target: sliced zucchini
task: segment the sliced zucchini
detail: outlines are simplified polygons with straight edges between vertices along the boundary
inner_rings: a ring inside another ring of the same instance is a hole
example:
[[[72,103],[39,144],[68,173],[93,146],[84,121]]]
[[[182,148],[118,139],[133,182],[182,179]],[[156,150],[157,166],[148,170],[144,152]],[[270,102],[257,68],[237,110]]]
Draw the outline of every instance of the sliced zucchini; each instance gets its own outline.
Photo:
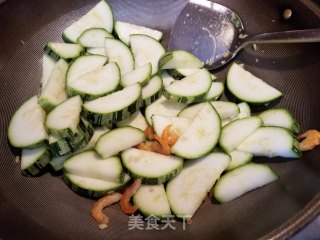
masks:
[[[159,61],[159,67],[161,70],[166,69],[188,68],[202,68],[204,65],[200,60],[190,53],[186,51],[182,50],[175,50],[173,51],[168,52],[164,55],[163,55]]]
[[[30,149],[22,149],[21,158],[21,170],[24,174],[33,176],[38,174],[47,166],[51,159],[50,154],[46,145],[43,145],[36,148]]]
[[[234,119],[233,118],[239,115],[239,108],[236,104],[232,102],[220,101],[211,101],[211,106],[212,104],[218,113],[222,121]],[[189,106],[181,111],[178,115],[180,117],[189,118],[193,118],[198,114],[199,110],[203,107],[204,103],[200,103]]]
[[[41,92],[42,92],[46,85],[53,69],[56,63],[56,60],[55,60],[51,57],[46,54],[43,54],[42,63],[42,70],[41,87]]]
[[[143,214],[144,216],[148,217],[152,215],[153,216],[160,218],[171,215],[171,212],[169,203],[167,198],[165,189],[163,184],[158,184],[160,185],[143,185],[141,186],[133,197],[133,201],[134,203]]]
[[[83,148],[73,153],[58,157],[54,157],[50,162],[50,164],[55,171],[61,171],[59,170],[63,169],[63,165],[64,161],[72,156],[72,154],[76,154],[80,151],[90,150],[94,148],[95,145],[97,140],[100,136],[108,131],[109,131],[109,129],[105,127],[100,127],[95,129],[93,134],[90,140],[87,145]]]
[[[50,135],[49,138],[49,145],[48,147],[51,153],[53,158],[54,158],[66,155],[72,153],[72,148],[69,143],[68,139],[64,138],[58,138],[54,136]]]
[[[78,43],[84,47],[89,48],[105,48],[105,38],[114,38],[113,35],[103,28],[92,28],[85,30],[79,37],[77,40]]]
[[[204,97],[204,100],[207,101],[214,101],[220,98],[220,97],[223,93],[224,89],[224,84],[220,82],[212,82],[212,84],[209,90]]]
[[[66,86],[66,73],[68,69],[68,64],[65,60],[61,59],[55,64],[55,65],[48,80],[46,85],[43,89],[43,90],[39,98],[38,102],[44,110],[49,111],[51,110],[59,104],[67,99],[67,94],[65,90]]]
[[[89,150],[93,149],[97,141],[100,137],[101,136],[106,133],[110,131],[111,130],[107,127],[103,126],[104,127],[99,127],[95,128],[92,136],[90,140],[83,150]]]
[[[145,85],[149,82],[152,69],[152,65],[149,63],[146,64],[133,70],[122,76],[121,81],[121,85],[124,87],[126,87],[135,83],[140,83],[141,85]]]
[[[240,112],[239,106],[236,104],[232,102],[220,101],[211,101],[210,103],[212,104],[219,114],[220,118],[223,120],[232,119],[236,117]]]
[[[102,96],[104,96],[115,91],[118,87],[121,79],[120,70],[117,64],[112,62],[99,68],[95,70],[85,74],[71,81],[68,81],[67,88],[68,95],[71,96],[80,95],[82,99],[87,100],[92,100]],[[72,74],[72,71],[67,73]]]
[[[174,155],[168,156],[152,152],[141,150],[134,148],[125,150],[121,154],[123,164],[127,169],[132,177],[137,178],[141,178],[143,184],[153,185],[157,185],[165,182],[180,172],[183,164],[183,159]]]
[[[139,144],[145,141],[145,135],[143,131],[139,129],[129,126],[127,127],[123,127],[114,129],[106,133],[99,138],[96,143],[95,148],[96,152],[103,158],[105,158],[113,156],[126,149],[130,148]]]
[[[210,89],[212,82],[210,73],[205,69],[201,69],[193,75],[184,78],[179,81],[173,81],[169,86],[165,87],[164,92],[164,96],[173,101],[187,103],[202,102]]]
[[[163,96],[160,97],[160,98],[153,103],[146,107],[145,112],[145,117],[147,121],[150,126],[152,125],[152,121],[151,118],[153,114],[156,114],[166,116],[177,116],[178,113],[187,106],[187,105],[183,103],[179,103],[171,101],[167,99]]]
[[[249,105],[247,104],[249,103],[243,102],[239,103],[238,105],[240,112],[237,118],[240,119],[244,118],[252,116],[251,115],[251,109]]]
[[[227,167],[230,161],[230,157],[226,154],[222,153],[211,153],[201,158],[186,162],[180,174],[169,181],[166,188],[167,196],[173,213],[178,217],[190,219],[201,205],[203,201],[214,184],[219,178],[222,173]]]
[[[229,154],[231,158],[231,161],[226,170],[229,171],[230,171],[245,164],[246,164],[252,160],[254,154],[242,151],[234,150],[229,153]]]
[[[153,38],[146,35],[136,34],[132,34],[134,35],[130,35],[130,40],[131,48],[135,61],[135,68],[142,66],[148,63],[152,63],[152,75],[156,74],[159,70],[158,66],[158,62],[161,57],[165,52],[165,50],[163,46],[158,41]]]
[[[251,116],[251,110],[249,104],[245,102],[242,102],[238,104],[239,112],[240,113],[236,116],[232,116],[234,117],[227,118],[222,121],[222,127],[226,126],[226,125],[235,120],[238,119],[246,118]]]
[[[101,158],[96,152],[92,150],[88,150],[74,155],[65,161],[63,165],[65,171],[71,174],[84,177],[99,179],[106,181],[122,182],[123,176],[121,161],[118,157]]]
[[[221,126],[221,121],[219,116],[217,112],[210,103],[204,103],[204,105],[201,109],[188,127],[179,138],[177,142],[171,147],[171,152],[181,157],[188,159],[193,159],[198,158],[203,156],[212,150],[216,145],[218,141],[220,136]]]
[[[146,120],[142,113],[141,114],[140,110],[137,110],[136,112],[132,114],[129,118],[126,119],[116,123],[117,128],[118,127],[122,127],[131,126],[139,129],[143,131],[148,127],[147,121]]]
[[[183,77],[189,76],[195,74],[198,70],[199,72],[200,68],[178,68],[176,69],[169,69],[167,70],[170,75],[175,79],[179,80],[185,78]]]
[[[59,171],[63,169],[63,165],[64,161],[72,156],[72,154],[69,154],[65,155],[57,157],[53,157],[50,162],[50,164],[54,171],[58,172]]]
[[[216,184],[211,193],[211,196],[214,196],[218,201],[222,203],[231,201],[252,190],[263,186],[275,180],[279,177],[267,166],[268,165],[251,163],[235,169],[229,172],[222,176]]]
[[[121,90],[100,98],[90,101],[84,103],[83,108],[83,113],[86,118],[92,123],[97,125],[101,125],[110,124],[123,120],[127,118],[141,107],[142,103],[141,98],[141,87],[138,83],[129,86]]]
[[[85,51],[85,49],[80,45],[79,44],[67,43],[50,42],[46,44],[44,48],[44,52],[51,57],[56,60],[58,60],[61,58],[67,60],[65,61],[69,61],[78,57],[84,53]]]
[[[117,63],[120,69],[121,75],[125,75],[127,73],[131,72],[134,68],[134,64],[135,64],[132,52],[130,51],[129,47],[119,40],[110,38],[106,38],[105,40],[105,44],[106,54],[108,58],[109,62],[113,62]]]
[[[234,62],[228,72],[227,80],[226,84],[229,91],[237,98],[242,101],[254,104],[268,104],[273,101],[281,97],[283,95],[280,91],[269,85],[265,82],[244,69],[235,63]]]
[[[228,124],[222,129],[220,138],[219,143],[220,147],[226,152],[230,152],[237,148],[242,142],[256,130],[261,127],[263,123],[261,118],[260,118],[256,116],[252,116],[247,118],[235,120]]]
[[[279,127],[261,127],[254,132],[243,141],[237,148],[239,150],[249,152],[256,156],[261,156],[272,157],[277,156],[289,158],[297,158],[301,156],[301,153],[299,149],[299,143],[296,139],[287,129]]]
[[[88,54],[94,55],[98,55],[105,56],[106,58],[107,54],[106,56],[106,51],[105,47],[101,48],[87,48],[86,51]]]
[[[70,138],[71,137],[65,138],[58,138],[54,136],[49,136],[49,148],[51,152],[53,157],[57,157],[76,152],[77,151],[84,148],[87,145],[94,133],[94,129],[92,125],[84,119],[82,117],[77,128],[77,132]]]
[[[262,119],[265,126],[276,126],[285,128],[293,132],[294,133],[298,134],[300,130],[300,128],[296,121],[293,117],[292,114],[286,109],[281,108],[277,109],[270,109],[265,111],[258,115]]]
[[[114,30],[119,39],[127,45],[130,45],[130,35],[135,34],[141,34],[146,35],[153,38],[158,41],[160,41],[163,35],[163,33],[157,30],[137,25],[130,23],[118,21],[115,22]]]
[[[158,75],[154,75],[150,80],[149,83],[142,88],[142,93],[141,93],[143,104],[143,106],[147,106],[154,102],[162,96],[163,84],[162,78]]]
[[[116,191],[123,188],[129,182],[130,178],[129,174],[124,174],[124,178],[123,182],[106,181],[104,180],[93,178],[84,177],[64,172],[63,177],[67,185],[75,192],[81,195],[94,198],[102,197],[111,192]]]
[[[78,58],[70,64],[67,74],[67,85],[70,85],[80,77],[91,72],[96,70],[102,67],[107,62],[107,58],[103,56],[99,55],[85,55],[87,56],[82,56]]]
[[[200,110],[204,105],[206,103],[200,103],[196,104],[190,105],[183,109],[178,113],[178,117],[187,118],[193,119],[197,115]]]
[[[45,112],[38,103],[38,96],[34,96],[22,104],[12,117],[8,127],[8,138],[11,145],[15,147],[22,148],[31,148],[36,146],[46,141],[48,137],[44,124],[45,118],[46,116]]]
[[[80,120],[80,113],[82,109],[82,101],[79,95],[74,97],[70,98],[61,103],[50,112],[47,116],[45,123],[46,128],[49,132],[51,134],[55,136],[64,138],[67,137],[72,137],[76,134],[77,130]]]
[[[103,28],[109,32],[110,34],[113,30],[114,21],[113,18],[113,14],[111,9],[106,0],[101,0],[98,4],[94,6],[91,10],[70,26],[66,29],[65,30],[62,35],[63,39],[67,42],[76,43],[79,36],[86,30],[92,28]]]
[[[170,85],[171,83],[175,81],[175,79],[171,77],[167,71],[166,70],[162,70],[164,71],[161,71],[161,76],[163,80],[163,84],[165,88],[166,87]]]
[[[152,125],[155,132],[158,136],[161,136],[165,127],[170,126],[171,126],[170,131],[172,133],[177,134],[175,135],[181,136],[182,134],[188,127],[192,121],[192,120],[188,118],[174,117],[168,117],[160,115],[153,115],[152,118]]]

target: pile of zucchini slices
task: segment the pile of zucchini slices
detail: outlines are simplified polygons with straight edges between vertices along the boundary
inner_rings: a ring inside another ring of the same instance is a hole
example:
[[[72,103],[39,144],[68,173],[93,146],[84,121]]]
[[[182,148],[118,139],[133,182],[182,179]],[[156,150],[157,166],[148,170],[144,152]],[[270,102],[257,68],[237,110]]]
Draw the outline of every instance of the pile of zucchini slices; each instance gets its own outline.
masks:
[[[251,114],[250,105],[266,105],[282,97],[282,93],[235,63],[231,64],[225,84],[218,82],[196,57],[186,51],[178,50],[167,52],[160,42],[162,35],[160,31],[124,22],[114,20],[111,7],[103,0],[65,30],[62,35],[65,42],[49,42],[44,46],[42,84],[40,94],[31,97],[14,113],[8,128],[8,137],[12,147],[22,148],[21,169],[24,174],[37,175],[49,166],[55,171],[63,170],[63,177],[70,188],[77,193],[91,197],[99,197],[122,188],[132,179],[140,178],[143,185],[132,199],[144,215],[162,216],[172,214],[181,217],[192,218],[208,193],[221,203],[233,200],[245,193],[275,180],[277,176],[268,165],[251,162],[254,156],[298,158],[300,153],[295,135],[300,131],[298,125],[287,109],[270,109],[258,114]],[[166,126],[170,126],[170,132],[179,138],[170,148],[170,155],[140,149],[135,146],[149,141],[144,132],[148,127],[152,128],[156,135],[161,136]],[[219,101],[225,87],[239,102]]]

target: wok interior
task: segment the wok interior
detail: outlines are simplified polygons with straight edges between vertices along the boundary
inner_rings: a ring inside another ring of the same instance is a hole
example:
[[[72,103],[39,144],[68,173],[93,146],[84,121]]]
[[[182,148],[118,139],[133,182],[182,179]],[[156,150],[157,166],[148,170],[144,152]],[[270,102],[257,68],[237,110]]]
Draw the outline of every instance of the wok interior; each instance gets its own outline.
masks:
[[[193,223],[183,230],[181,222],[175,223],[176,230],[146,231],[128,231],[128,217],[122,214],[118,206],[114,206],[107,210],[111,220],[110,227],[105,231],[99,231],[90,216],[90,210],[93,200],[76,195],[64,184],[60,176],[49,171],[38,177],[28,178],[21,175],[19,165],[13,156],[18,153],[9,147],[5,134],[1,134],[2,145],[0,170],[2,178],[0,186],[0,239],[30,239],[47,237],[45,239],[96,239],[104,237],[111,239],[161,239],[170,237],[174,239],[205,239],[212,238],[235,239],[255,239],[263,236],[287,221],[304,208],[320,191],[320,172],[319,149],[307,153],[299,160],[289,160],[278,158],[269,159],[263,158],[255,160],[259,162],[267,162],[279,176],[280,180],[249,193],[231,202],[221,205],[213,201],[205,201],[193,219]],[[75,20],[85,13],[95,3],[77,0],[75,5],[70,6],[63,1],[59,1],[47,21],[41,28],[32,28],[32,19],[48,10],[45,2],[38,3],[34,1],[27,3],[28,7],[24,16],[14,15],[15,5],[24,6],[23,0],[7,4],[0,13],[11,20],[0,23],[0,32],[5,31],[6,37],[2,36],[4,46],[9,46],[5,53],[16,52],[4,65],[0,71],[2,89],[1,120],[2,133],[6,132],[9,119],[17,108],[24,100],[38,92],[41,75],[41,66],[42,46],[49,41],[61,41],[61,32]],[[275,107],[285,107],[294,115],[303,130],[320,127],[319,97],[318,90],[320,86],[317,73],[320,65],[320,44],[261,45],[255,50],[251,47],[246,48],[236,57],[236,61],[244,64],[245,68],[252,72],[283,92],[284,96]],[[225,1],[219,0],[218,3],[228,6],[240,15],[248,34],[318,27],[320,9],[304,1],[270,1],[256,0]],[[186,3],[184,0],[170,1],[124,0],[120,1],[109,0],[117,19],[159,29],[165,33],[163,43],[167,46],[169,34],[175,19]],[[30,31],[25,35],[35,34],[17,49],[17,45],[13,40],[10,45],[10,40],[16,36],[16,28],[9,29],[20,18],[28,18],[26,25]],[[309,220],[312,211],[319,211],[319,195],[318,200],[306,209],[300,218],[303,224]],[[282,20],[281,15],[285,8],[291,8],[294,14],[289,21]],[[219,81],[224,81],[228,66],[215,72]],[[286,227],[294,226],[289,222]],[[290,233],[284,231],[285,237]]]

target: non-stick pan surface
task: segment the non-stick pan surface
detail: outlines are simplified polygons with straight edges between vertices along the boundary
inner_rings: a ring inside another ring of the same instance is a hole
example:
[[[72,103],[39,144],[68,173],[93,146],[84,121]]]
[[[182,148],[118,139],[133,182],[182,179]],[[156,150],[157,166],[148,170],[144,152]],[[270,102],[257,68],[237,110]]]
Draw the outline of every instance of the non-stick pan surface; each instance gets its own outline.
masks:
[[[184,229],[181,221],[172,224],[176,229],[167,228],[163,230],[128,230],[128,216],[123,215],[116,204],[107,210],[111,220],[110,227],[105,231],[98,230],[96,223],[90,218],[90,210],[93,200],[79,196],[69,189],[58,174],[54,174],[49,170],[41,176],[32,178],[22,176],[14,155],[19,153],[8,145],[6,134],[8,123],[14,111],[27,99],[38,92],[41,75],[42,46],[49,41],[61,41],[61,32],[94,5],[98,1],[82,0],[65,1],[11,0],[0,5],[0,119],[1,126],[0,177],[0,239],[6,240],[13,239],[152,239],[248,239],[266,238],[282,239],[287,237],[298,230],[320,213],[320,148],[304,154],[300,160],[276,158],[270,159],[262,158],[255,161],[266,162],[280,176],[279,180],[228,203],[220,205],[213,201],[205,201],[194,217],[193,222]],[[293,114],[304,130],[312,128],[320,129],[320,80],[319,76],[320,62],[320,44],[292,44],[288,45],[262,45],[256,50],[248,46],[235,60],[244,64],[246,68],[283,92],[284,96],[276,106],[288,108]],[[320,27],[320,9],[317,3],[304,0],[237,0],[217,0],[234,10],[240,15],[249,34],[296,29]],[[175,19],[186,3],[184,0],[109,0],[117,19],[156,28],[165,32],[163,43],[167,44],[170,31]],[[283,21],[281,17],[282,11],[288,7],[294,12],[290,21]],[[219,81],[225,81],[227,67],[216,72]]]

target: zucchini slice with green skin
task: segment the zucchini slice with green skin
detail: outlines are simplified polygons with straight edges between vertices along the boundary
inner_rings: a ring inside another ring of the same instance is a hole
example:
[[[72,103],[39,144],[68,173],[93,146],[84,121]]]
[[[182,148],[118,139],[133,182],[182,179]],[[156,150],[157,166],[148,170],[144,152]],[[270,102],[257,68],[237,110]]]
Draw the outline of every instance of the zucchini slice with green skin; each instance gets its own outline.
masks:
[[[219,140],[219,144],[222,149],[226,152],[229,153],[235,149],[249,136],[255,131],[263,125],[263,123],[262,119],[256,116],[252,116],[247,118],[239,119],[233,121],[222,128],[221,135]],[[240,150],[242,149],[237,149]]]
[[[145,117],[147,121],[150,126],[152,125],[152,118],[151,120],[152,115],[156,114],[170,117],[177,116],[179,112],[187,106],[187,104],[174,102],[169,100],[163,96],[160,97],[160,98],[151,104],[146,107],[145,112]]]
[[[143,115],[140,110],[137,110],[136,112],[132,114],[129,118],[126,119],[116,123],[116,126],[119,127],[124,127],[129,126],[137,128],[143,131],[148,127],[147,121]]]
[[[103,28],[109,32],[110,34],[113,30],[114,20],[112,11],[106,0],[102,0],[90,10],[83,16],[75,22],[70,26],[63,31],[62,37],[66,43],[67,42],[76,43],[79,36],[86,30],[92,28]]]
[[[226,126],[226,125],[235,120],[240,119],[246,118],[251,116],[251,110],[249,104],[245,102],[242,102],[238,104],[239,112],[240,113],[236,116],[224,119],[222,122],[222,127]]]
[[[243,102],[239,103],[238,105],[240,112],[237,118],[240,119],[244,118],[252,116],[251,115],[251,109],[249,105],[247,104],[249,103]]]
[[[21,160],[21,170],[23,174],[29,175],[33,176],[38,174],[47,166],[51,159],[51,158],[50,154],[46,145],[43,145],[36,148],[30,149],[22,149]]]
[[[121,121],[127,118],[141,107],[142,103],[141,98],[141,87],[138,83],[129,86],[119,91],[115,92],[103,97],[90,101],[85,102],[83,106],[83,115],[92,123],[96,125],[102,125],[111,124],[116,122]]]
[[[164,96],[173,101],[185,103],[189,104],[190,103],[200,102],[204,101],[205,95],[209,92],[212,82],[210,73],[205,69],[201,69],[193,75],[184,78],[179,81],[175,81],[168,86],[164,90]]]
[[[157,73],[159,69],[158,66],[158,62],[162,55],[165,54],[165,50],[161,43],[160,43],[156,40],[153,38],[146,35],[137,34],[133,34],[131,35],[130,36],[130,40],[131,48],[135,61],[135,68],[142,66],[148,63],[152,63],[152,71],[151,75],[153,75]]]
[[[228,202],[233,200],[248,192],[274,181],[278,178],[276,174],[266,165],[262,164],[251,163],[235,169],[227,173],[221,177],[214,187],[211,192],[211,196],[213,196],[221,203]]]
[[[99,68],[95,70],[85,74],[72,81],[69,81],[67,85],[67,91],[69,96],[80,95],[82,99],[87,100],[92,100],[102,96],[104,96],[117,90],[120,82],[121,77],[120,70],[117,64],[112,62]]]
[[[79,37],[77,40],[78,44],[82,45],[83,47],[90,48],[105,48],[105,38],[114,38],[114,36],[103,28],[91,28],[86,30],[79,36]]]
[[[161,70],[166,69],[188,68],[203,68],[204,65],[200,60],[190,53],[186,51],[182,50],[175,50],[173,51],[167,52],[167,53],[163,55],[159,61],[159,67]]]
[[[162,40],[163,33],[157,30],[129,23],[125,22],[117,21],[115,22],[114,31],[115,33],[122,42],[129,46],[130,44],[130,35],[135,34],[141,34],[146,35],[153,38],[158,41]]]
[[[255,156],[261,156],[272,157],[277,156],[287,158],[298,158],[302,155],[299,149],[299,143],[289,130],[281,127],[261,127],[254,132],[243,141],[237,148],[237,150],[245,151],[251,153]]]
[[[162,70],[161,73],[161,78],[163,79],[163,83],[164,87],[166,87],[170,85],[171,83],[175,81],[175,79],[171,76],[169,74],[167,71],[168,70]]]
[[[141,178],[143,184],[151,185],[155,185],[163,183],[174,176],[179,173],[183,165],[183,159],[174,155],[168,156],[152,152],[141,150],[135,148],[131,148],[126,150],[121,153],[122,162],[124,166],[129,172],[130,175],[134,178]]]
[[[169,181],[166,188],[167,195],[171,209],[177,217],[191,219],[206,197],[208,193],[214,184],[219,178],[222,173],[227,167],[230,161],[229,155],[222,153],[211,153],[201,158],[186,162],[179,175],[178,175]]]
[[[239,100],[253,104],[268,104],[273,101],[281,97],[283,95],[280,91],[269,85],[265,82],[244,69],[235,63],[233,63],[228,72],[226,84],[229,91]]]
[[[80,195],[93,198],[97,198],[102,197],[111,192],[119,190],[126,186],[130,179],[131,179],[129,175],[128,174],[124,174],[124,178],[123,182],[105,181],[100,179],[84,177],[64,172],[63,174],[63,178],[66,183],[72,190]]]
[[[50,162],[51,167],[55,170],[53,171],[60,171],[62,168],[63,170],[63,164],[65,160],[69,158],[73,155],[78,153],[81,151],[89,150],[93,149],[96,143],[96,142],[100,136],[109,131],[110,130],[106,127],[100,127],[95,129],[93,134],[90,140],[86,146],[73,153],[62,156],[52,158],[52,159]]]
[[[123,171],[121,161],[118,157],[101,158],[96,152],[92,150],[88,150],[74,155],[68,159],[63,163],[63,167],[65,171],[74,175],[91,178],[100,179],[105,181],[122,182],[123,180]]]
[[[200,110],[204,105],[206,103],[196,103],[198,104],[193,104],[188,106],[180,111],[177,116],[179,117],[193,119],[197,115]]]
[[[101,136],[97,141],[95,147],[96,152],[103,158],[105,158],[113,156],[126,149],[130,148],[139,144],[145,141],[145,135],[143,131],[139,129],[133,127],[127,126],[129,127],[123,127],[114,129]]]
[[[57,106],[47,115],[45,123],[46,128],[50,134],[55,136],[64,138],[68,137],[72,137],[76,134],[77,130],[80,120],[80,115],[82,108],[83,103],[80,96],[75,96],[68,99],[61,103]]]
[[[46,85],[54,67],[57,61],[55,60],[51,57],[46,54],[43,54],[42,63],[42,69],[41,86],[41,92],[43,91]]]
[[[231,158],[231,161],[226,170],[229,171],[230,171],[245,164],[246,164],[252,160],[254,154],[242,151],[234,150],[229,153],[229,154]]]
[[[192,121],[192,120],[188,118],[172,117],[168,117],[160,115],[153,115],[152,118],[152,125],[155,132],[158,136],[161,136],[165,127],[169,126],[170,125],[171,126],[170,131],[170,132],[175,134],[179,136],[183,135],[182,134],[188,127]]]
[[[101,48],[88,48],[86,49],[86,53],[92,55],[99,55],[107,57],[105,56],[107,56],[106,53],[105,47]]]
[[[110,131],[111,130],[107,127],[104,126],[100,127],[95,128],[92,136],[90,140],[83,150],[89,150],[94,149],[94,148],[96,144],[96,143],[101,136],[106,133]]]
[[[215,109],[218,113],[222,121],[232,119],[238,115],[239,113],[239,108],[236,104],[232,102],[220,101],[211,101],[210,103]],[[199,110],[203,107],[205,103],[200,103],[189,106],[181,111],[178,115],[179,117],[188,118],[193,118],[198,114]]]
[[[158,75],[154,75],[150,80],[149,83],[142,88],[142,93],[141,93],[143,104],[143,106],[147,106],[151,104],[161,97],[162,96],[163,84],[162,78]]]
[[[50,166],[54,169],[53,170],[57,172],[63,169],[63,165],[64,161],[72,156],[72,154],[69,154],[65,155],[57,157],[53,157],[50,162]]]
[[[22,104],[12,117],[8,127],[8,138],[11,145],[18,148],[32,148],[46,141],[48,137],[44,124],[46,115],[45,112],[38,103],[38,96],[34,96]]]
[[[222,101],[211,101],[210,103],[212,104],[219,114],[220,118],[223,120],[236,118],[240,112],[239,106],[236,104],[232,102]]]
[[[215,147],[218,142],[220,136],[221,128],[221,121],[219,116],[217,112],[214,108],[210,103],[205,103],[197,115],[192,121],[188,127],[179,138],[177,142],[171,147],[171,152],[181,157],[188,159],[193,159],[201,157],[208,153]]]
[[[58,138],[54,136],[50,135],[49,138],[49,143],[48,147],[51,153],[53,158],[63,156],[72,153],[72,148],[69,143],[69,141],[65,138]]]
[[[212,82],[212,84],[209,90],[204,97],[204,101],[214,101],[220,98],[220,97],[223,93],[224,89],[224,87],[223,83],[219,82]]]
[[[122,76],[121,81],[121,85],[124,87],[126,87],[135,83],[139,83],[143,86],[147,84],[149,82],[152,69],[152,65],[149,63],[147,63],[147,64],[137,68],[126,74]]]
[[[81,119],[79,124],[77,128],[77,131],[73,137],[69,138],[57,138],[53,136],[49,136],[49,148],[51,152],[53,157],[57,157],[76,152],[77,151],[84,148],[88,143],[91,139],[94,133],[94,129],[92,125],[90,123],[83,119]]]
[[[274,126],[286,128],[296,134],[300,133],[300,128],[296,121],[293,117],[292,114],[286,109],[280,108],[278,109],[270,109],[265,111],[258,115],[263,121],[265,126]]]
[[[165,189],[163,184],[158,184],[160,185],[141,185],[137,192],[136,193],[133,197],[133,201],[134,203],[143,214],[144,216],[148,217],[152,215],[161,219],[162,218],[171,215],[171,212],[169,203],[167,198]]]
[[[179,80],[183,79],[185,77],[190,76],[194,74],[200,70],[202,68],[178,68],[176,69],[167,69],[167,71],[174,79]],[[216,80],[217,77],[215,75],[211,74],[212,81]]]
[[[66,43],[50,42],[46,44],[44,48],[44,52],[51,57],[56,60],[58,60],[61,58],[67,60],[65,61],[69,61],[78,57],[84,54],[85,50],[80,44]]]
[[[67,72],[67,77],[66,75],[67,81],[67,86],[70,85],[80,77],[91,72],[96,70],[102,67],[107,62],[107,58],[103,56],[99,55],[85,55],[87,56],[82,56],[78,58],[71,63]]]
[[[187,76],[193,75],[194,74],[201,69],[197,68],[177,68],[175,69],[168,69],[167,71],[174,79],[178,80],[182,79]]]
[[[133,55],[129,48],[129,47],[119,40],[111,38],[106,38],[105,41],[105,45],[106,53],[109,62],[113,62],[117,63],[120,69],[121,75],[125,75],[127,73],[131,72],[134,68],[135,63]]]
[[[38,102],[44,110],[48,111],[47,112],[51,110],[59,104],[67,99],[67,94],[65,90],[66,86],[66,73],[68,69],[68,64],[65,60],[61,59],[55,64],[55,65],[48,80],[46,85],[43,90],[39,98]]]

